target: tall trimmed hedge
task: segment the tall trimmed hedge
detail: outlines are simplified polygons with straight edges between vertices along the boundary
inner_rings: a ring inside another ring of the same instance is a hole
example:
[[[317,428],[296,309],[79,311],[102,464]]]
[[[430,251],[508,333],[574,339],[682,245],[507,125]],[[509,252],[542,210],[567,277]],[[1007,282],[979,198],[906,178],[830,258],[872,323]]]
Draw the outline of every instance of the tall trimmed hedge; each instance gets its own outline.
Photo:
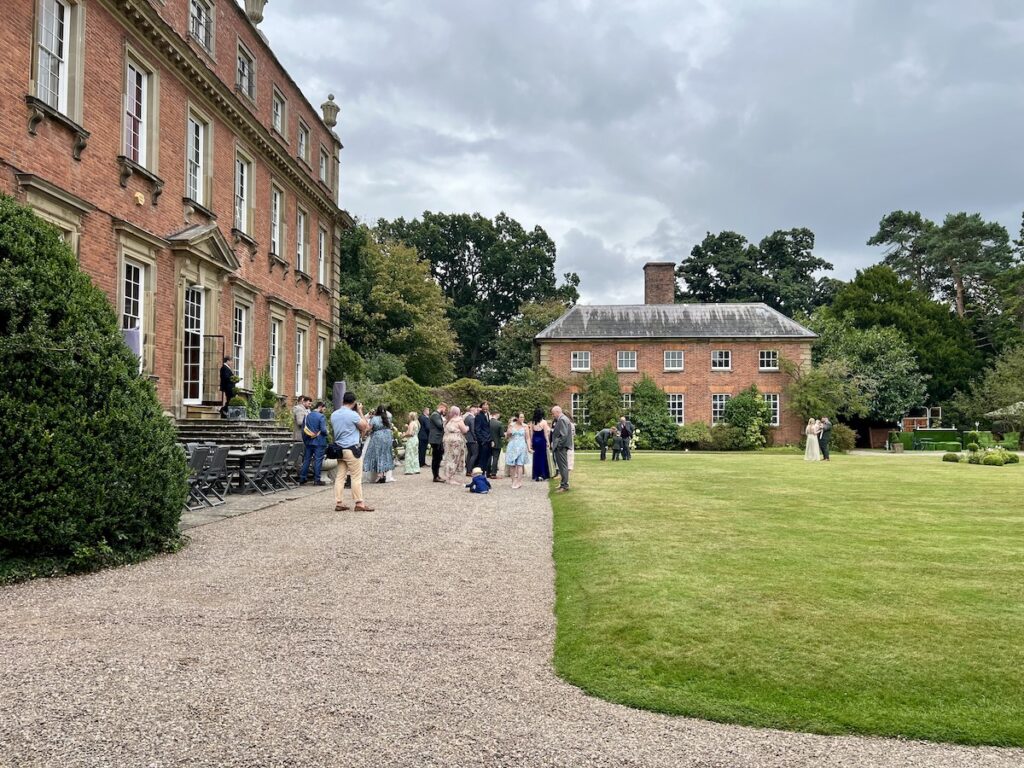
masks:
[[[92,284],[56,231],[10,198],[0,195],[0,446],[0,581],[31,575],[86,570],[107,564],[131,561],[167,548],[178,540],[178,523],[187,488],[185,462],[172,425],[163,417],[152,383],[139,375],[137,360],[124,343],[115,313],[105,295]]]

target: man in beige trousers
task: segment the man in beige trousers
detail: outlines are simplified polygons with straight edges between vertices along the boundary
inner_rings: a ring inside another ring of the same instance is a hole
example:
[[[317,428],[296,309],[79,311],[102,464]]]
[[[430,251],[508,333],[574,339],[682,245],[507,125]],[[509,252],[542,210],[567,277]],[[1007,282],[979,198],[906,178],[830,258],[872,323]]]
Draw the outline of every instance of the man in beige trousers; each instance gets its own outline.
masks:
[[[350,508],[344,504],[344,489],[346,473],[351,477],[351,489],[355,511],[375,511],[364,503],[362,492],[362,471],[361,438],[371,429],[363,413],[361,404],[356,401],[355,392],[346,392],[343,398],[342,406],[332,413],[331,422],[335,442],[340,449],[339,468],[335,480],[335,511],[345,511]],[[340,471],[341,465],[345,466],[346,472]]]

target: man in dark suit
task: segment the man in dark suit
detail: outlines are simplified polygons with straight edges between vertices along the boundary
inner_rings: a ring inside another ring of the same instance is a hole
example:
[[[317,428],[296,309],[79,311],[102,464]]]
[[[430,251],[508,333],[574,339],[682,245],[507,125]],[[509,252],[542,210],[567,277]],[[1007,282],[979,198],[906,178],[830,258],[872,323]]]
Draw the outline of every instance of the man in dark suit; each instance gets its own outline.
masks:
[[[606,428],[596,433],[595,440],[597,446],[600,450],[600,461],[606,461],[606,454],[609,443],[612,439],[612,429]]]
[[[489,404],[485,402],[480,407],[474,419],[474,425],[478,446],[478,454],[475,466],[481,469],[486,475],[489,471],[491,462],[493,444],[493,438],[490,425],[491,421],[489,409]]]
[[[620,417],[619,430],[620,437],[622,438],[622,460],[627,461],[631,460],[631,441],[634,430],[634,426],[626,416]]]
[[[476,437],[475,428],[475,417],[478,410],[477,406],[469,406],[463,420],[468,429],[465,435],[467,446],[466,471],[466,476],[471,477],[472,469],[476,466],[479,449],[479,444]]]
[[[235,375],[230,366],[232,359],[230,356],[224,356],[220,372],[220,390],[224,396],[224,402],[221,411],[222,416],[226,416],[226,411],[228,404],[235,394]]]
[[[489,477],[493,479],[498,477],[500,453],[504,443],[505,426],[500,419],[500,414],[496,411],[491,414],[490,423],[492,438],[492,453],[489,471]]]
[[[311,460],[313,464],[314,485],[319,486],[327,485],[321,479],[320,475],[327,444],[327,423],[324,415],[325,405],[324,401],[318,401],[313,410],[309,412],[305,418],[303,431],[304,453],[303,461],[299,475],[300,484],[306,484]],[[306,434],[307,430],[314,435]]]
[[[444,482],[439,476],[440,467],[443,455],[444,420],[448,405],[442,402],[430,416],[430,429],[428,437],[428,442],[431,448],[432,455],[431,468],[434,482]]]
[[[555,463],[558,469],[560,484],[556,492],[568,492],[569,485],[568,451],[573,449],[572,426],[568,418],[564,414],[560,406],[555,405],[552,410],[553,421],[551,429],[551,448]]]
[[[830,446],[829,446],[832,428],[832,424],[827,416],[821,419],[822,425],[822,429],[818,436],[819,445],[822,457],[824,461],[830,461]]]
[[[418,417],[420,428],[418,434],[419,465],[421,469],[426,466],[426,458],[427,448],[429,444],[429,437],[431,424],[430,419],[430,409],[425,407]]]

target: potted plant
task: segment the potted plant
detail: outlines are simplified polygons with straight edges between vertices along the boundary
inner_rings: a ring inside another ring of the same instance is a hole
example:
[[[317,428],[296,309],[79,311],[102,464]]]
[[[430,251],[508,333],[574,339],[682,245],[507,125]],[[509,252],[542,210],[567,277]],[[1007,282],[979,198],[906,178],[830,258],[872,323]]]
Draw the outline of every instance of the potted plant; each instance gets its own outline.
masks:
[[[233,420],[240,420],[245,418],[247,411],[247,402],[246,398],[240,395],[236,395],[228,401],[226,417]]]
[[[262,420],[271,420],[275,418],[276,413],[277,397],[272,389],[267,389],[264,393],[260,405],[259,418]]]
[[[248,403],[248,414],[250,419],[273,419],[275,415],[275,408],[277,404],[277,398],[272,388],[273,384],[268,371],[256,373],[253,378],[252,393]]]

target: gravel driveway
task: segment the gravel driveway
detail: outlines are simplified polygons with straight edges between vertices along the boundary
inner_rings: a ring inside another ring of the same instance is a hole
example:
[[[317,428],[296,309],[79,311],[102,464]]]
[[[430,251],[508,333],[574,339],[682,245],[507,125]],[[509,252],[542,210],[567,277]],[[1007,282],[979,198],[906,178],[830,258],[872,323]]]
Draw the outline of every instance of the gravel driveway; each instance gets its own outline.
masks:
[[[877,739],[819,737],[715,724],[636,711],[590,698],[555,677],[550,666],[554,628],[550,509],[544,488],[533,484],[513,493],[504,480],[490,497],[474,497],[454,486],[432,485],[426,475],[367,489],[376,513],[335,513],[329,492],[192,530],[193,543],[182,552],[133,567],[78,578],[35,582],[0,590],[0,766],[375,766],[1015,766],[1024,766],[1024,751],[964,748]]]

